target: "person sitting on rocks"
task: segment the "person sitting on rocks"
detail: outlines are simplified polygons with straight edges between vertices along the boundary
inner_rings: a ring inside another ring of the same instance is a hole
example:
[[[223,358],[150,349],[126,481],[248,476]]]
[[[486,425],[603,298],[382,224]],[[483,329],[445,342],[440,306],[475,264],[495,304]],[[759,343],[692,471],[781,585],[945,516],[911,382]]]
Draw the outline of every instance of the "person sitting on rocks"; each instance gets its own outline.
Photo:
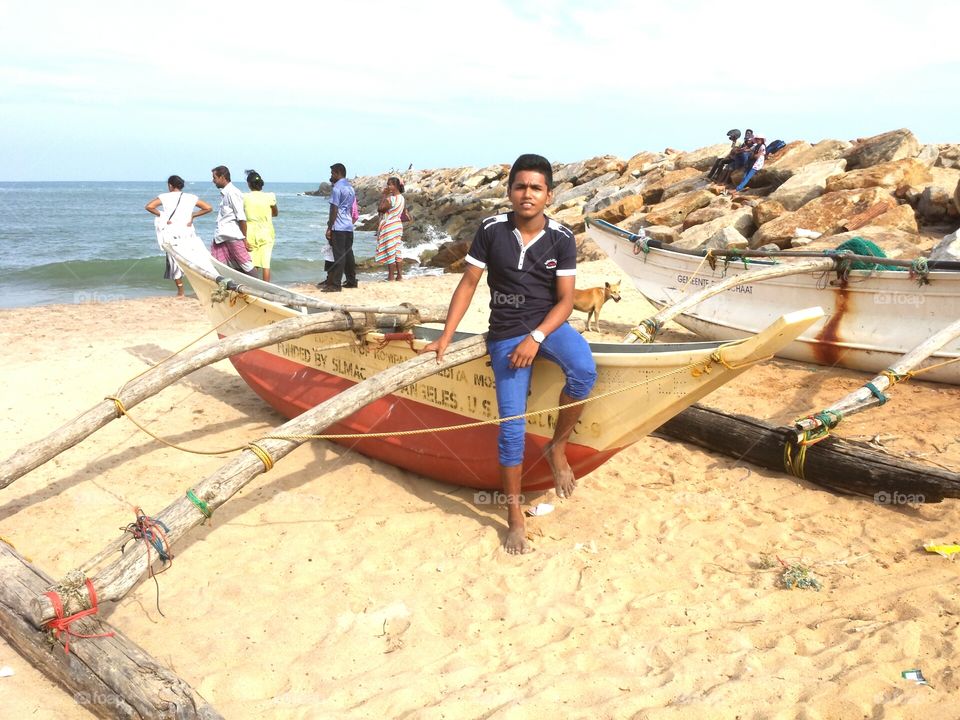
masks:
[[[731,141],[731,146],[727,155],[717,158],[712,168],[707,175],[708,179],[712,180],[716,180],[725,167],[733,162],[736,154],[737,146],[737,142],[741,135],[739,129],[732,129],[727,132],[727,136]]]
[[[747,160],[753,159],[753,163],[735,190],[737,192],[743,191],[749,182],[758,171],[763,168],[766,156],[766,148],[765,139],[761,137],[753,137],[752,153]]]

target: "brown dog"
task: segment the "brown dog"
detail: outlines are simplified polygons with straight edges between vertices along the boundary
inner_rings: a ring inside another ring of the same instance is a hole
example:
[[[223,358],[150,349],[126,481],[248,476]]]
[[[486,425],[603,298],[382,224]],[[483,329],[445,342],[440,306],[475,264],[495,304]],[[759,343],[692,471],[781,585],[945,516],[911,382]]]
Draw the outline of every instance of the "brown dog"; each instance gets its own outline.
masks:
[[[620,302],[620,282],[613,284],[606,282],[603,288],[597,287],[574,291],[574,309],[587,313],[587,329],[590,330],[590,320],[593,315],[596,331],[599,332],[599,317],[600,311],[605,302],[611,298],[616,302]]]

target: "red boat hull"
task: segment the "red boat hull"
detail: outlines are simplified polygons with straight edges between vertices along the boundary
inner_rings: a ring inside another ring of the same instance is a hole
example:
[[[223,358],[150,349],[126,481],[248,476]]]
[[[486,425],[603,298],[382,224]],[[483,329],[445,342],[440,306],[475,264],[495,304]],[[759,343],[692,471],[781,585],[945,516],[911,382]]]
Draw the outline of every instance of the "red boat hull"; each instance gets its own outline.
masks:
[[[337,440],[338,444],[370,457],[438,481],[480,489],[499,489],[501,484],[497,459],[497,425],[490,425],[472,429],[396,437]],[[293,418],[353,386],[353,382],[260,350],[255,350],[230,358],[236,369],[250,387],[284,417]],[[396,395],[390,395],[371,403],[324,431],[337,434],[395,432],[460,424],[470,420],[462,415]],[[542,454],[547,438],[527,432],[522,486],[526,491],[553,488],[553,476]],[[623,448],[600,451],[584,445],[568,443],[567,458],[577,477],[583,477]]]

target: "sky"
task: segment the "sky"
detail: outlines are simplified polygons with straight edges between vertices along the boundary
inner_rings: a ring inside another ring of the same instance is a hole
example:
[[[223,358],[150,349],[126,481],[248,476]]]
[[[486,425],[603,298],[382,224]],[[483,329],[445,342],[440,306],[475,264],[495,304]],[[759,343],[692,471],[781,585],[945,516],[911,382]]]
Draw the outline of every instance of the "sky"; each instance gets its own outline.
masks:
[[[407,169],[510,163],[522,152],[536,152],[560,163],[606,154],[627,158],[643,150],[692,149],[725,141],[727,129],[751,127],[769,140],[853,139],[907,126],[923,143],[960,142],[960,45],[952,34],[960,24],[960,3],[955,1],[819,0],[756,3],[532,0],[291,2],[153,3],[99,1],[92,3],[0,0],[0,181],[67,180],[150,180],[176,173],[191,181],[206,179],[212,166],[225,164],[235,173],[255,167],[267,181],[316,182],[327,179],[330,163],[343,162],[351,176]]]

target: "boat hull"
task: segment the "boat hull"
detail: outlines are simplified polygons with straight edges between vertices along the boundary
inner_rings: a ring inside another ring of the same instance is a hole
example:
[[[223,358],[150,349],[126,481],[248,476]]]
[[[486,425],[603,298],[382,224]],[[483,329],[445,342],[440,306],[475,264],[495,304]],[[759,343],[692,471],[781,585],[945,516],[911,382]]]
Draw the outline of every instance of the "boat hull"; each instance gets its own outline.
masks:
[[[674,320],[707,340],[733,340],[751,335],[782,314],[817,304],[824,309],[825,317],[776,354],[789,359],[878,373],[960,316],[960,271],[934,271],[929,274],[930,283],[922,286],[905,271],[852,271],[848,282],[840,283],[832,273],[812,272],[737,286],[706,300]],[[590,237],[631,279],[636,287],[657,309],[669,305],[712,283],[747,272],[742,261],[726,263],[720,258],[714,270],[698,256],[673,251],[654,242],[647,253],[640,252],[624,230],[592,222],[588,230]],[[960,384],[960,363],[952,363],[923,374],[923,380]],[[930,365],[960,356],[960,339],[931,356]],[[750,261],[750,270],[764,263]]]
[[[587,403],[567,445],[567,458],[578,477],[586,474],[693,403],[769,356],[822,315],[817,308],[778,320],[758,336],[729,345],[713,342],[646,345],[590,344],[599,375],[591,397],[603,399]],[[339,439],[340,444],[403,469],[446,482],[482,489],[501,488],[497,455],[497,407],[493,374],[486,357],[444,370],[375,401],[324,431],[325,435],[384,433],[380,436]],[[389,338],[378,332],[336,331],[309,335],[234,356],[230,359],[245,382],[284,417],[292,418],[332,398],[356,384],[408,360],[439,335],[440,329],[416,326],[408,339]],[[305,312],[290,292],[272,285],[265,289],[208,258],[192,259],[174,253],[221,337],[265,326]],[[550,487],[554,481],[542,451],[553,435],[564,376],[556,364],[539,358],[534,364],[527,408],[533,415],[526,420],[526,447],[521,486],[526,490]],[[247,295],[218,292],[216,276],[226,276],[292,299],[289,305]],[[446,431],[442,428],[466,423],[475,427]]]

